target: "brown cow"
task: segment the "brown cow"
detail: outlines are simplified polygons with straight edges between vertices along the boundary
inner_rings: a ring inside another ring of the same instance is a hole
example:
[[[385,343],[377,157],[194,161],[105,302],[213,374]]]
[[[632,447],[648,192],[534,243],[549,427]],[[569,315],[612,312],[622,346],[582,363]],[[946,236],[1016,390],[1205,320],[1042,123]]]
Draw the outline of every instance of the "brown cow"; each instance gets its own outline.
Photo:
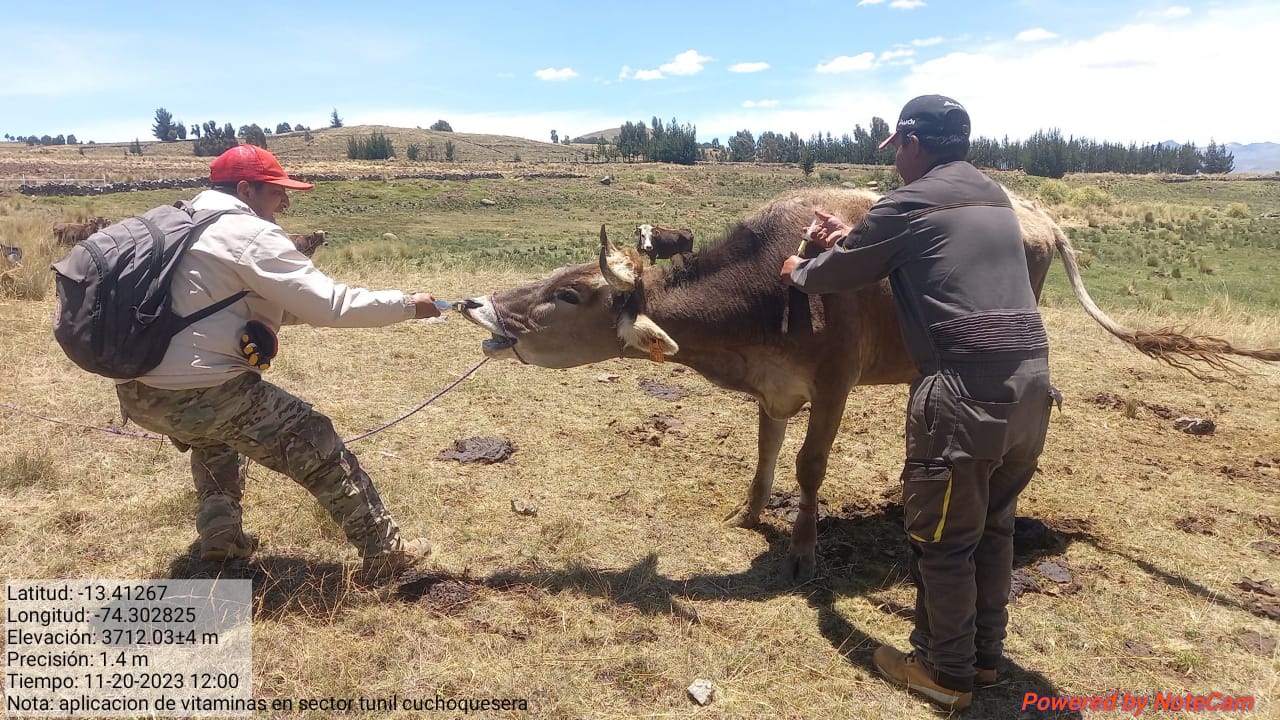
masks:
[[[324,230],[316,230],[311,233],[306,235],[296,234],[289,234],[289,236],[298,250],[307,257],[311,258],[320,246],[327,245],[326,234]]]
[[[111,221],[104,217],[96,217],[85,223],[61,222],[53,224],[52,231],[58,245],[73,246],[86,239],[95,232],[111,224]]]
[[[849,393],[854,386],[910,382],[919,374],[904,347],[888,280],[848,293],[815,296],[812,302],[794,302],[777,273],[820,207],[833,212],[852,226],[878,198],[870,192],[830,188],[804,190],[781,196],[732,228],[725,238],[690,256],[685,268],[645,268],[634,250],[619,251],[610,244],[602,226],[600,262],[564,267],[540,282],[465,301],[464,316],[493,333],[483,344],[486,356],[511,357],[542,367],[572,367],[616,357],[648,358],[662,354],[699,372],[717,386],[752,394],[759,403],[758,463],[747,500],[728,520],[743,527],[756,524],[770,494],[788,419],[811,402],[807,434],[795,462],[802,504],[814,505]],[[1280,360],[1280,350],[1239,350],[1222,341],[1134,331],[1118,325],[1095,306],[1082,285],[1070,242],[1044,211],[1011,194],[1023,231],[1030,277],[1038,298],[1056,247],[1064,262],[1073,290],[1087,312],[1110,332],[1148,354],[1179,366],[1186,358],[1208,358],[1220,368],[1223,354],[1240,354],[1267,360]],[[805,580],[815,574],[816,515],[801,512],[796,518],[784,576]]]
[[[661,227],[648,224],[643,224],[638,226],[635,232],[637,251],[647,255],[651,264],[660,259],[671,258],[682,253],[691,253],[693,249],[693,234],[691,230],[682,228],[678,229]]]

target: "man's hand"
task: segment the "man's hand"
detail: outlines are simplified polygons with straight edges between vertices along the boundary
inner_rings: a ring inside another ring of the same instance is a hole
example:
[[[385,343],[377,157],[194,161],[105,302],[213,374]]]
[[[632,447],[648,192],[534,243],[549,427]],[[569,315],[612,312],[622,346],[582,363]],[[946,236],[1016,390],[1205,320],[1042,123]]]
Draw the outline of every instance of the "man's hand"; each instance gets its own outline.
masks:
[[[815,214],[818,224],[811,234],[812,239],[819,242],[824,249],[829,249],[836,243],[849,235],[851,228],[843,223],[840,219],[823,211],[815,209]]]
[[[422,319],[436,317],[440,315],[441,311],[435,304],[435,299],[431,294],[422,292],[416,292],[411,297],[415,310],[415,319]]]
[[[240,335],[240,349],[249,364],[258,368],[262,373],[270,369],[271,361],[278,353],[278,340],[271,328],[257,320],[250,320]]]
[[[789,286],[793,284],[791,273],[803,259],[797,255],[791,255],[784,263],[780,272],[780,276],[784,284]]]

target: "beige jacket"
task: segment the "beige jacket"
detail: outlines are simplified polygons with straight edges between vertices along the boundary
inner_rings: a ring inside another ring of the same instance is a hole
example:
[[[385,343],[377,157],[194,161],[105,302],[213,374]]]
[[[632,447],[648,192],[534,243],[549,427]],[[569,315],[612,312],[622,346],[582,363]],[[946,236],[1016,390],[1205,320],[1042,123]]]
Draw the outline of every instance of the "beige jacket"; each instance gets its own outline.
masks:
[[[381,327],[414,317],[414,309],[406,294],[398,290],[373,291],[335,283],[295,248],[289,237],[278,225],[257,217],[239,198],[209,189],[193,198],[196,210],[240,209],[250,214],[226,214],[207,227],[180,261],[171,285],[173,311],[186,316],[242,290],[250,291],[243,299],[179,332],[173,339],[161,363],[138,381],[150,386],[165,389],[185,389],[216,386],[254,368],[247,363],[239,348],[239,338],[248,320],[255,319],[277,331],[284,324],[305,324],[324,327]]]

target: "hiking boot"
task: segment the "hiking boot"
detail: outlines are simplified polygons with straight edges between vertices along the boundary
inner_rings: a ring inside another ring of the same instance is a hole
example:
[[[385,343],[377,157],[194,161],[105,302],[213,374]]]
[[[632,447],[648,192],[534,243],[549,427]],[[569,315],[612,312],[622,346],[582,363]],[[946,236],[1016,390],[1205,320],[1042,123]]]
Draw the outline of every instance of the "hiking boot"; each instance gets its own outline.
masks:
[[[245,533],[238,527],[222,527],[214,531],[202,534],[200,541],[200,556],[203,561],[212,562],[224,562],[230,560],[247,558],[259,547],[259,541],[255,536]]]
[[[420,538],[408,541],[397,539],[392,549],[365,556],[357,578],[362,584],[371,584],[394,578],[418,565],[430,555],[432,547],[429,541]]]
[[[968,707],[972,701],[972,692],[962,692],[949,689],[940,685],[931,678],[929,673],[920,663],[914,652],[905,654],[886,644],[877,649],[873,656],[873,661],[878,670],[893,684],[923,696],[933,703],[947,710],[961,710]]]
[[[975,675],[974,679],[975,685],[984,686],[989,686],[996,685],[999,681],[997,668],[983,668],[975,665]]]
[[[241,521],[242,514],[240,504],[234,497],[224,493],[210,493],[200,499],[196,517],[196,524],[200,539],[200,555],[202,560],[216,562],[249,557],[259,546],[256,538],[243,532]]]

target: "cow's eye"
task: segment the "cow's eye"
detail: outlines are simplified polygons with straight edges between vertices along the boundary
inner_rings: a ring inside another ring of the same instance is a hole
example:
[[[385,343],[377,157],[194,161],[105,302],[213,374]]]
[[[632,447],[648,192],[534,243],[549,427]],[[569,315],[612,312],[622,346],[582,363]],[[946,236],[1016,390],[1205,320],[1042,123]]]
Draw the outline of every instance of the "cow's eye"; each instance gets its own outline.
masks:
[[[566,289],[557,291],[556,298],[566,303],[575,305],[579,303],[579,297],[577,292],[572,289]]]

